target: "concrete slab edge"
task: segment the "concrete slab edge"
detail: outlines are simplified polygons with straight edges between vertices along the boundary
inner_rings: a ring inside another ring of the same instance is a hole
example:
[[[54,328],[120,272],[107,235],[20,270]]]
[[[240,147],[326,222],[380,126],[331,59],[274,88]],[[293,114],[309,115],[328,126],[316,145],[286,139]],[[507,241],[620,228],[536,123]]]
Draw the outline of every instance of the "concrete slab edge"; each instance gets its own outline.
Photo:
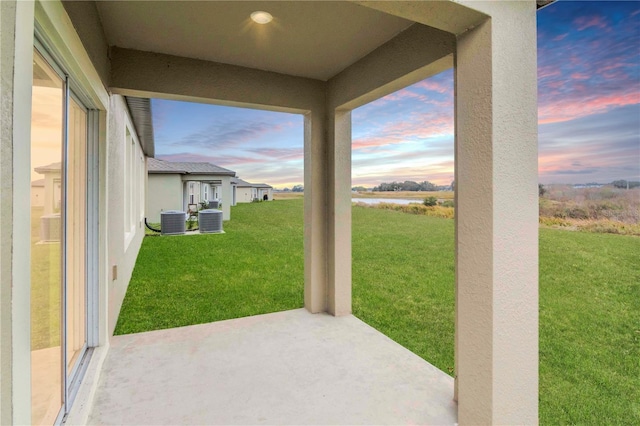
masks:
[[[109,345],[96,347],[93,352],[89,365],[81,382],[74,402],[69,414],[64,422],[65,425],[84,425],[88,424],[89,416],[93,407],[95,396],[103,370],[103,366],[109,351]]]

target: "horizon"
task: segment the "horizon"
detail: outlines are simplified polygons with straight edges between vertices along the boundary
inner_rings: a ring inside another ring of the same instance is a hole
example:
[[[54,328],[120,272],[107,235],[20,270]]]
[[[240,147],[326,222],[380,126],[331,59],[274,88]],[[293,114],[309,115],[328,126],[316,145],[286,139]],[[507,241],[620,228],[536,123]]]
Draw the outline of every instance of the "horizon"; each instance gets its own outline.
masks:
[[[538,11],[538,100],[539,182],[543,184],[608,184],[616,180],[640,181],[640,36],[640,2],[576,2],[560,1]],[[204,161],[234,170],[240,178],[252,182],[265,182],[280,189],[303,183],[303,115],[214,105],[152,99],[152,108],[157,158],[169,161]],[[384,182],[401,181],[429,181],[439,185],[448,185],[454,180],[453,163],[453,70],[450,69],[353,110],[352,115],[352,186],[374,187]]]

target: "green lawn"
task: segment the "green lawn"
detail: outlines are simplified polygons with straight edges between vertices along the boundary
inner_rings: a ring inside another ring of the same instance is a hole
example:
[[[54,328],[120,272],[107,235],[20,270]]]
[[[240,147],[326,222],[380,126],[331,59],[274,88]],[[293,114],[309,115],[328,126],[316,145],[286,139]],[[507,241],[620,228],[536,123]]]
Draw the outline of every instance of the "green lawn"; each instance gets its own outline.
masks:
[[[542,228],[540,235],[540,421],[544,424],[639,424],[640,419],[640,238],[605,234],[592,234]],[[301,199],[263,203],[241,204],[232,209],[233,220],[224,224],[226,234],[179,237],[145,237],[115,334],[121,334],[200,323],[303,307],[303,240],[302,203]],[[453,371],[454,299],[454,221],[362,207],[353,207],[353,307],[355,315],[449,374]]]
[[[302,200],[260,203],[240,204],[232,209],[233,220],[223,223],[225,234],[177,236],[146,236],[143,242],[116,328],[116,335],[195,324],[303,307],[303,233]]]
[[[60,346],[60,312],[61,290],[60,254],[61,250],[60,243],[40,243],[40,221],[44,208],[34,206],[31,210],[31,264],[30,268],[31,278],[30,288],[31,294],[30,302],[31,316],[31,350]]]

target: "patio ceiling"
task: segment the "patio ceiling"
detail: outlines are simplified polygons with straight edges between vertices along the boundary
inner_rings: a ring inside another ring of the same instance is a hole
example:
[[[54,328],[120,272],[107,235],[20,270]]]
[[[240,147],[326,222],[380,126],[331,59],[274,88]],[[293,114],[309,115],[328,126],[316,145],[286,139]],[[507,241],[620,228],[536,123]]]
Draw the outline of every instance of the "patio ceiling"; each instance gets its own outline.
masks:
[[[318,2],[256,1],[224,1],[202,2],[165,1],[135,2],[95,2],[108,45],[150,52],[167,54],[240,66],[326,81],[409,27],[412,21],[349,2],[323,1]],[[260,25],[250,21],[249,15],[256,10],[268,11],[275,18],[270,24]]]

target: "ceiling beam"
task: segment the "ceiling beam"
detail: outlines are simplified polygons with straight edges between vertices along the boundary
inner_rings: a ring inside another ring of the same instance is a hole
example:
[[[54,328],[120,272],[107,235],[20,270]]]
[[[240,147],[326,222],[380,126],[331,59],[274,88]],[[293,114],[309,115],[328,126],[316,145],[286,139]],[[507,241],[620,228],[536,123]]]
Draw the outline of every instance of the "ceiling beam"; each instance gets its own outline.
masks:
[[[329,80],[328,91],[329,109],[353,109],[434,75],[452,67],[456,41],[452,34],[419,24],[415,24],[335,76]]]
[[[416,22],[444,31],[457,35],[461,34],[476,26],[488,18],[488,15],[456,2],[448,0],[438,1],[368,1],[353,1],[356,3],[373,9]]]
[[[114,47],[110,49],[111,65],[110,90],[115,93],[127,96],[157,98],[218,104],[230,106],[238,106],[286,112],[305,112],[315,108],[324,102],[324,92],[326,83],[319,80],[297,77],[261,70],[226,64],[156,53]]]
[[[70,19],[75,30],[80,38],[85,49],[89,57],[100,77],[104,85],[108,85],[108,79],[110,68],[108,53],[108,45],[99,15],[94,1],[73,1],[63,0],[62,4]]]

